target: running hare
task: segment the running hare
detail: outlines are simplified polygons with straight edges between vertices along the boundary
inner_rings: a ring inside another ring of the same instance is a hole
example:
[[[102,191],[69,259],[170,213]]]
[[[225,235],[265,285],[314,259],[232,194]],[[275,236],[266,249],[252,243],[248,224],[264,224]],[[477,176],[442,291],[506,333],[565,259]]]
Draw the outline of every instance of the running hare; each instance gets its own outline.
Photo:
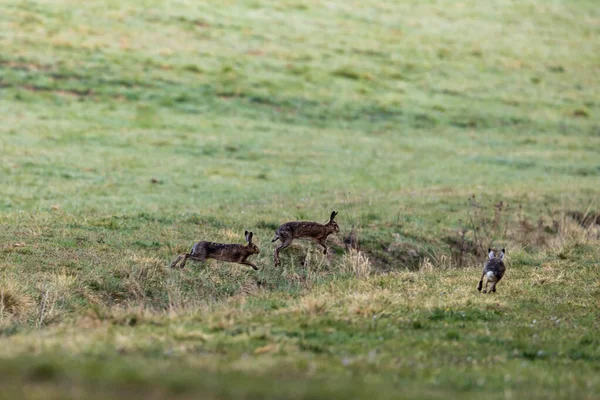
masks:
[[[272,241],[273,242],[280,240],[281,244],[276,249],[274,253],[274,260],[275,266],[280,265],[279,252],[291,245],[294,239],[304,238],[305,239],[311,239],[323,247],[323,253],[326,254],[328,249],[325,242],[328,235],[339,232],[339,225],[333,220],[338,213],[333,211],[327,224],[321,224],[316,222],[302,221],[296,221],[284,223],[278,228]]]
[[[481,278],[477,287],[478,290],[481,291],[483,286],[483,278],[486,277],[486,286],[482,293],[486,293],[488,284],[490,283],[492,284],[491,288],[489,292],[496,292],[496,287],[497,283],[501,280],[504,274],[506,269],[505,265],[503,261],[505,254],[505,249],[502,249],[499,256],[497,257],[492,249],[488,249],[488,253],[489,259],[485,264],[482,274]]]
[[[194,261],[204,261],[209,258],[224,261],[237,263],[251,266],[254,270],[258,270],[257,265],[245,260],[250,256],[254,254],[259,254],[260,250],[252,241],[253,233],[245,230],[245,237],[248,245],[234,244],[225,244],[202,241],[195,244],[190,252],[179,255],[171,264],[171,268],[175,268],[178,262],[183,259],[183,261],[178,268],[184,268],[188,258]]]

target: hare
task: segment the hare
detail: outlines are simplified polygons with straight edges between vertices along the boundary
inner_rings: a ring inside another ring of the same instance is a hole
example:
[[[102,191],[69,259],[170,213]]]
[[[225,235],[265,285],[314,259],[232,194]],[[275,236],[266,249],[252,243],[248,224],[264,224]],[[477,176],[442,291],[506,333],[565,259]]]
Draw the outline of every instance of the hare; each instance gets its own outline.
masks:
[[[272,241],[273,242],[280,240],[281,244],[276,249],[274,253],[274,260],[275,266],[280,266],[279,252],[291,245],[294,239],[304,238],[313,240],[323,247],[323,254],[327,254],[327,248],[325,241],[328,235],[339,232],[339,225],[333,220],[338,213],[333,211],[327,224],[321,224],[316,222],[302,221],[296,221],[284,223],[278,228]]]
[[[482,293],[487,293],[487,287],[490,282],[492,285],[489,293],[496,292],[496,287],[497,283],[501,280],[504,274],[506,269],[505,265],[503,261],[505,254],[505,249],[502,249],[499,256],[497,257],[492,249],[488,249],[488,255],[489,259],[486,262],[482,274],[481,278],[477,287],[478,291],[481,291],[483,286],[483,279],[485,275],[486,279],[486,286]]]
[[[209,258],[224,261],[237,263],[251,266],[254,270],[258,270],[257,265],[245,260],[251,255],[260,253],[259,249],[252,241],[253,233],[245,230],[245,238],[248,245],[234,244],[225,244],[202,241],[195,244],[190,252],[179,255],[171,264],[170,268],[175,268],[178,262],[183,259],[183,261],[178,268],[184,268],[187,260],[190,259],[194,261],[204,261]]]

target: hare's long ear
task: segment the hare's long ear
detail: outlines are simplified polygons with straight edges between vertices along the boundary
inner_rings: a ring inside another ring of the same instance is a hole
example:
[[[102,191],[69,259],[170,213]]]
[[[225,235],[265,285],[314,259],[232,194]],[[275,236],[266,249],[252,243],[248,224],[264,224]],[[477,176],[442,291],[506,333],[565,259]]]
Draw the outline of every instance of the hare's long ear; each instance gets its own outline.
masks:
[[[246,241],[248,242],[250,241],[249,238],[249,232],[247,231],[245,231],[245,235],[244,233]]]
[[[493,250],[490,247],[488,250],[488,255],[489,259],[491,259],[495,258],[495,254]]]
[[[335,217],[338,213],[336,211],[332,211],[330,218],[330,221],[333,221]]]
[[[505,249],[502,249],[500,253],[500,259],[503,260],[505,255]]]
[[[247,239],[250,244],[252,243],[253,236],[253,232],[249,232],[248,235]]]

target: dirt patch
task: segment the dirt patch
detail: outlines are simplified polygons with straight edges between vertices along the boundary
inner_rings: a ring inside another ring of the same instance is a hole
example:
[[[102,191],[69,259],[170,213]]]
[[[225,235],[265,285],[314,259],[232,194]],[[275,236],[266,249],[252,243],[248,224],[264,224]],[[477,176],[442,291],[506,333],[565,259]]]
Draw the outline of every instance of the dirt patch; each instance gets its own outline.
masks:
[[[376,239],[360,238],[359,231],[353,229],[351,232],[344,236],[342,240],[336,238],[334,248],[337,253],[350,253],[353,251],[359,251],[365,254],[368,258],[373,267],[373,270],[377,272],[388,272],[392,270],[401,269],[417,270],[425,256],[417,247],[400,239],[399,235],[395,234],[397,240],[382,242]]]
[[[449,247],[451,252],[453,265],[460,267],[469,265],[486,257],[488,248],[503,247],[509,242],[517,244],[525,248],[547,248],[563,242],[573,235],[594,236],[592,229],[600,225],[600,214],[588,211],[584,213],[576,210],[567,211],[546,209],[537,217],[526,216],[521,206],[512,207],[501,201],[497,203],[487,202],[476,200],[473,195],[469,200],[465,218],[459,220],[459,228],[451,235],[446,236],[443,240]],[[578,227],[573,229],[574,224],[570,223],[570,218],[578,223]]]
[[[571,210],[572,211],[567,211],[566,215],[570,217],[578,223],[582,227],[586,229],[594,225],[600,225],[600,213],[592,212],[594,211],[584,213],[579,211],[575,211]]]
[[[388,272],[392,270],[404,268],[410,270],[418,270],[421,263],[424,258],[424,255],[420,254],[419,251],[406,244],[392,243],[388,245],[381,245],[381,249],[363,250],[373,265],[375,270],[379,272]]]
[[[454,236],[447,236],[443,238],[443,242],[449,246],[451,254],[451,258],[454,265],[461,267],[465,265],[470,265],[477,259],[484,257],[485,254],[480,247],[473,240],[466,238],[463,233],[460,232]]]

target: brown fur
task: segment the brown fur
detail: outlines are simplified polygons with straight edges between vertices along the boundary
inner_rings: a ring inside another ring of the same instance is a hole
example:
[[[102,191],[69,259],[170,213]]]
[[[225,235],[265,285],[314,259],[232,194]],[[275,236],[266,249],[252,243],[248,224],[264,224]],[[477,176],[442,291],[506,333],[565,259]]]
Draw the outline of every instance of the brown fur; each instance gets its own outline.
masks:
[[[497,258],[492,250],[493,249],[488,249],[489,259],[485,264],[477,289],[482,292],[483,284],[483,280],[486,276],[486,284],[483,293],[487,293],[487,288],[489,283],[492,283],[489,293],[496,292],[496,287],[497,283],[501,280],[506,270],[505,265],[503,261],[505,253],[505,249],[502,249],[499,256]],[[492,274],[492,279],[487,276],[490,271]]]
[[[327,224],[321,224],[316,222],[302,221],[295,221],[284,223],[278,228],[272,241],[273,242],[280,240],[281,244],[275,249],[274,256],[274,262],[275,266],[280,265],[279,252],[291,245],[294,239],[308,239],[312,240],[323,247],[323,253],[326,254],[328,249],[325,243],[326,239],[330,234],[339,232],[339,225],[333,220],[338,213],[333,211]]]
[[[252,243],[252,239],[253,233],[246,231],[245,234],[247,245],[235,244],[225,244],[202,241],[195,244],[190,252],[179,255],[171,264],[171,268],[175,268],[180,260],[183,260],[178,268],[184,268],[188,259],[195,261],[204,261],[209,258],[228,262],[232,262],[251,266],[254,270],[258,270],[257,265],[245,260],[251,255],[261,253],[256,245]]]

